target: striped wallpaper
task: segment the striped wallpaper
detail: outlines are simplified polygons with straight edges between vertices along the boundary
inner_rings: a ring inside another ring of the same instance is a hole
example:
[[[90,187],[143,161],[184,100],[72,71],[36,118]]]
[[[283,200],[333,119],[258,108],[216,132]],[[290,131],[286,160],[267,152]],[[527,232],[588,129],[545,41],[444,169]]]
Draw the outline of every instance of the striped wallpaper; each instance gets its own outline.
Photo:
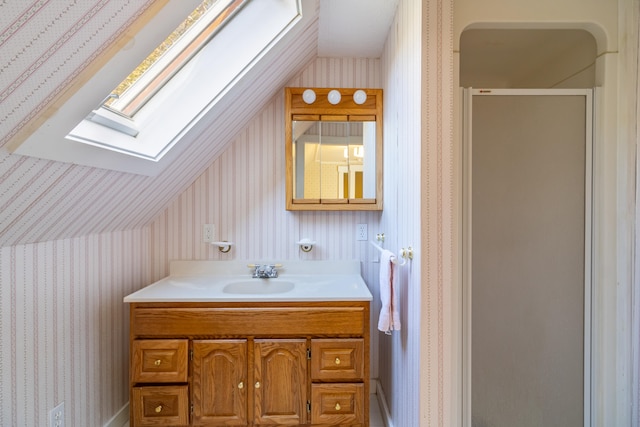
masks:
[[[67,426],[103,426],[128,400],[128,308],[121,302],[124,296],[149,283],[147,230],[134,230],[67,239],[44,243],[12,246],[0,249],[0,386],[0,426],[48,426],[48,411],[64,400]]]
[[[290,31],[212,110],[208,116],[185,135],[179,146],[167,154],[170,164],[159,176],[149,177],[38,159],[9,153],[6,148],[12,137],[23,129],[34,115],[52,113],[46,110],[72,80],[83,72],[151,2],[91,0],[80,2],[74,0],[36,1],[7,0],[0,3],[0,118],[0,247],[60,239],[147,226],[212,163],[253,115],[257,114],[281,87],[315,57],[317,49],[317,0],[314,18]]]
[[[413,246],[415,252],[415,260],[421,259],[420,247],[422,238],[420,219],[421,182],[420,178],[421,80],[421,24],[422,2],[400,1],[382,58],[384,74],[385,104],[384,108],[385,120],[385,191],[387,206],[382,219],[389,247]],[[380,337],[379,369],[381,387],[387,400],[393,427],[417,424],[421,406],[427,407],[429,402],[424,401],[419,388],[422,381],[422,370],[432,367],[432,361],[428,360],[429,365],[421,366],[421,327],[420,321],[422,290],[426,285],[420,275],[422,261],[412,261],[410,265],[399,269],[402,331],[394,335]]]
[[[382,231],[378,228],[381,212],[289,212],[285,210],[284,141],[284,90],[280,90],[236,137],[227,149],[150,226],[151,264],[152,279],[157,280],[168,275],[168,262],[175,259],[233,259],[253,262],[262,260],[351,259],[361,260],[365,279],[369,284],[378,268],[376,251],[369,243],[355,240],[356,224],[368,223],[369,238]],[[341,87],[380,87],[380,61],[376,59],[330,58],[317,58],[296,77],[288,82],[288,86]],[[228,254],[220,253],[217,248],[201,242],[202,226],[206,223],[216,224],[216,239],[232,241],[234,245]],[[303,253],[295,242],[306,237],[318,242],[310,253]],[[372,373],[378,372],[375,359],[372,364]],[[377,296],[377,287],[373,286],[371,291]],[[377,340],[378,333],[372,335]]]
[[[151,225],[152,269],[154,279],[164,277],[168,272],[168,262],[173,259],[229,259],[254,260],[277,259],[363,259],[363,252],[369,249],[368,244],[355,241],[356,223],[369,223],[370,233],[375,234],[380,212],[303,212],[295,213],[285,211],[284,181],[284,90],[280,90],[265,107],[232,142],[229,147]],[[319,58],[314,61],[295,78],[288,83],[292,86],[380,87],[380,61],[368,59],[335,59]],[[230,254],[222,254],[215,248],[201,242],[202,226],[206,223],[216,224],[216,238],[235,242]],[[314,250],[307,254],[301,252],[295,242],[305,237],[318,241]]]
[[[445,76],[452,71],[450,37],[432,37],[433,55],[424,61],[421,40],[423,10],[419,3],[401,0],[382,60],[343,58],[317,58],[297,77],[287,82],[289,86],[348,87],[381,87],[385,88],[384,151],[385,208],[383,212],[288,212],[284,210],[284,144],[283,93],[278,93],[235,139],[229,147],[150,227],[152,277],[156,280],[168,274],[168,262],[173,259],[238,259],[247,261],[301,259],[360,259],[364,277],[374,296],[372,327],[372,376],[380,378],[394,426],[416,425],[416,420],[429,419],[429,425],[448,425],[450,414],[446,389],[450,366],[445,365],[445,336],[446,332],[445,300],[452,273],[452,185],[450,176],[441,176],[452,161],[452,80],[443,79],[435,84],[436,92],[429,99],[430,118],[423,117],[423,67],[425,62],[430,72]],[[370,240],[380,231],[386,234],[385,246],[396,252],[402,247],[414,246],[415,260],[399,270],[403,330],[388,338],[376,331],[378,307],[377,252],[366,243],[355,241],[354,234],[357,223],[368,223]],[[203,223],[215,223],[218,237],[236,243],[229,254],[221,254],[214,248],[200,242]],[[450,1],[434,6],[433,18],[438,25],[429,28],[450,28]],[[318,242],[311,254],[302,253],[294,242],[305,236]],[[426,247],[435,268],[422,276],[420,249]],[[429,124],[427,161],[432,168],[421,167],[425,159],[423,130]],[[428,211],[424,212],[423,181],[428,184]],[[434,233],[423,241],[421,230],[426,223]]]
[[[166,275],[171,259],[360,259],[364,278],[374,294],[374,328],[379,308],[377,282],[377,252],[366,242],[355,242],[355,224],[368,223],[370,239],[379,231],[386,234],[385,246],[394,251],[412,245],[415,259],[399,272],[403,329],[390,337],[372,331],[372,375],[380,379],[390,412],[391,426],[449,425],[447,346],[447,281],[451,272],[450,116],[451,70],[448,62],[451,0],[420,2],[402,0],[381,60],[346,58],[316,58],[317,20],[294,32],[253,71],[217,106],[216,118],[195,128],[188,136],[189,144],[161,176],[150,178],[10,155],[2,147],[33,110],[41,111],[55,93],[47,78],[28,77],[22,85],[29,88],[43,87],[26,105],[0,101],[0,113],[7,120],[0,128],[0,354],[0,425],[43,425],[47,410],[64,399],[69,425],[101,426],[126,403],[127,333],[124,295]],[[385,91],[385,212],[286,212],[284,206],[283,86],[382,87]],[[99,36],[85,49],[94,53],[140,10],[115,10],[101,22],[115,23],[107,26],[87,21]],[[218,238],[236,242],[231,252],[225,255],[199,241],[203,223],[215,223]],[[20,18],[28,7],[18,0],[9,0],[16,34],[37,34],[35,22]],[[27,65],[5,65],[0,82],[0,91],[27,70]],[[51,58],[41,66],[70,75],[89,58],[88,54],[64,68]],[[295,242],[305,236],[319,242],[310,254],[301,253]],[[57,14],[74,9],[76,3],[69,0],[55,4]],[[10,57],[29,42],[12,49],[0,44],[0,57]],[[113,8],[115,2],[93,2],[85,7]],[[0,38],[9,25],[1,17]]]
[[[150,178],[8,154],[5,146],[33,117],[44,112],[82,70],[153,2],[149,1],[4,0],[0,2],[0,304],[0,426],[46,426],[47,411],[64,399],[69,426],[102,426],[127,402],[127,313],[121,297],[166,275],[171,259],[360,259],[364,277],[374,296],[373,316],[379,311],[376,253],[366,242],[355,242],[355,224],[368,223],[370,238],[380,231],[386,234],[385,246],[395,251],[410,245],[414,248],[414,261],[399,270],[402,330],[389,337],[372,331],[372,375],[379,378],[389,413],[390,427],[455,425],[457,415],[456,376],[452,355],[455,315],[452,307],[455,264],[452,111],[453,81],[452,0],[401,1],[381,60],[316,58],[318,18],[291,33],[217,105],[210,121],[200,124],[187,135],[182,152],[172,154],[172,165],[158,177]],[[382,213],[286,212],[284,207],[282,87],[287,86],[371,86],[385,89],[385,209]],[[203,223],[216,223],[218,237],[236,242],[229,255],[199,242]],[[294,242],[305,236],[319,242],[310,254],[301,253]],[[638,369],[635,365],[635,403],[638,399]]]
[[[419,417],[422,425],[450,426],[456,423],[459,414],[455,392],[456,368],[452,350],[456,327],[453,310],[457,268],[457,204],[459,195],[455,177],[454,118],[454,88],[458,88],[458,82],[454,81],[453,38],[453,0],[434,0],[423,4],[422,17],[422,41],[421,50],[422,62],[421,85],[422,89],[421,108],[421,227],[423,239],[421,243],[422,290],[420,320],[421,329],[420,342],[422,347],[420,392],[421,402]]]
[[[451,365],[451,307],[455,265],[454,240],[453,133],[453,0],[438,0],[419,2],[405,0],[400,2],[382,58],[383,77],[385,93],[385,186],[386,206],[380,227],[387,230],[390,247],[404,247],[411,245],[414,249],[414,261],[407,267],[400,269],[400,277],[403,332],[390,337],[381,336],[379,369],[381,386],[387,399],[392,427],[414,426],[455,426],[454,397],[451,393],[455,367]]]

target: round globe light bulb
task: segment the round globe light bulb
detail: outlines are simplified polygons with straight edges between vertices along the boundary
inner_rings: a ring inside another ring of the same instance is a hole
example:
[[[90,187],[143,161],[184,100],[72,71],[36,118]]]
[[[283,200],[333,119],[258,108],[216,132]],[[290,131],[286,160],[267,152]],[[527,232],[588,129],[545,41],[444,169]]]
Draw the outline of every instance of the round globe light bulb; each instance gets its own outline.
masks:
[[[335,90],[331,90],[328,94],[328,100],[331,104],[335,105],[339,103],[341,99],[341,95],[339,91],[334,89]]]
[[[302,97],[305,103],[310,104],[311,104],[316,101],[316,96],[315,92],[311,89],[307,89],[303,92]]]
[[[364,90],[358,90],[354,92],[353,97],[354,102],[359,105],[363,104],[366,100],[367,99],[367,95]]]

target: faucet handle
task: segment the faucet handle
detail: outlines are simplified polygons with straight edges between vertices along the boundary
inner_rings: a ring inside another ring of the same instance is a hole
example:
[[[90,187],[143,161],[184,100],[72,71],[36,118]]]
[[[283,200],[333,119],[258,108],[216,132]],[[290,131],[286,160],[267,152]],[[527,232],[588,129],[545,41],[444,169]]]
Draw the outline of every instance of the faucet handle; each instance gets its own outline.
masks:
[[[282,264],[249,264],[248,267],[253,268],[253,272],[252,277],[255,278],[274,278],[278,277],[278,273],[277,268],[282,267]]]

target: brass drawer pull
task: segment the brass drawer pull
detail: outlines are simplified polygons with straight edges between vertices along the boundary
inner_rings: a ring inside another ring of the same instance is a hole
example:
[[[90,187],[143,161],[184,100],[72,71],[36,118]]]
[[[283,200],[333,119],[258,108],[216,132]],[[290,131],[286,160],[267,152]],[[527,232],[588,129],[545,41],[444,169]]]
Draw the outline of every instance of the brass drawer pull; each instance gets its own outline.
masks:
[[[156,366],[160,366],[162,362],[161,361],[159,358],[157,361],[156,359],[154,363],[155,365]]]
[[[340,411],[341,409],[341,407],[339,403],[336,403],[335,408],[336,411]]]
[[[241,382],[238,384],[238,388],[240,389],[243,389],[244,385],[243,382]]]
[[[335,359],[335,363],[336,365],[340,365],[341,363],[341,361],[339,357],[336,357]]]
[[[160,413],[162,411],[163,407],[164,406],[160,405],[156,407],[155,410],[156,413]]]
[[[260,382],[256,382],[255,384],[255,388],[257,389],[260,388]]]

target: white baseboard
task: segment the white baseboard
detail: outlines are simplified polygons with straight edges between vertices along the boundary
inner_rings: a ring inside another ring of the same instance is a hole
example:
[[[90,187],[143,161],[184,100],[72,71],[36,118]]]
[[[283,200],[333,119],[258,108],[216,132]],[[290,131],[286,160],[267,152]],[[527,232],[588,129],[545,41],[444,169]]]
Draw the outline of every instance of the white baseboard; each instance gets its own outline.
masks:
[[[384,422],[387,427],[395,427],[391,420],[391,416],[387,402],[386,396],[384,395],[384,391],[380,384],[378,380],[375,381],[376,387],[375,385],[376,394],[381,414]]]
[[[129,420],[129,401],[118,411],[118,413],[111,418],[103,427],[123,427]]]

